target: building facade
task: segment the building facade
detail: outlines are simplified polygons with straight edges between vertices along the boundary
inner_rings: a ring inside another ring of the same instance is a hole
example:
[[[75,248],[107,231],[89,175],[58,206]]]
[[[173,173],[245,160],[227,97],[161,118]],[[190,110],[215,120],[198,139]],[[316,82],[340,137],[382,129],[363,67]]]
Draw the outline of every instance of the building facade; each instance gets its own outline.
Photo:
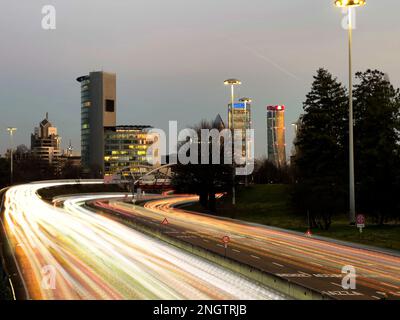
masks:
[[[33,134],[31,136],[31,152],[33,157],[38,160],[42,165],[47,167],[49,165],[53,166],[56,170],[59,169],[60,159],[62,155],[62,151],[60,147],[61,139],[57,132],[57,128],[52,125],[48,119],[48,114],[46,114],[46,118],[40,122],[39,127],[36,127]]]
[[[120,174],[130,175],[139,177],[147,173],[155,166],[160,164],[153,163],[153,160],[157,159],[159,155],[157,149],[153,150],[149,149],[158,137],[150,132],[152,126],[117,126],[115,127],[109,127],[105,128],[105,151],[104,158],[105,176]]]
[[[233,109],[231,104],[229,104],[228,109],[228,123],[229,129],[235,129],[235,134],[241,131],[242,143],[242,157],[248,157],[252,155],[246,153],[248,149],[249,151],[251,146],[248,144],[252,143],[250,138],[247,134],[247,130],[252,129],[251,104],[251,100],[248,98],[243,98],[238,101],[240,102],[234,104]]]
[[[101,71],[99,72],[92,72],[88,75],[82,76],[77,79],[81,86],[81,160],[83,169],[95,171],[102,175],[105,173],[104,158],[105,150],[104,135],[106,127],[116,127],[116,74]]]
[[[268,159],[276,165],[276,166],[281,167],[286,165],[286,147],[285,136],[286,132],[285,125],[285,106],[267,106],[267,153]]]

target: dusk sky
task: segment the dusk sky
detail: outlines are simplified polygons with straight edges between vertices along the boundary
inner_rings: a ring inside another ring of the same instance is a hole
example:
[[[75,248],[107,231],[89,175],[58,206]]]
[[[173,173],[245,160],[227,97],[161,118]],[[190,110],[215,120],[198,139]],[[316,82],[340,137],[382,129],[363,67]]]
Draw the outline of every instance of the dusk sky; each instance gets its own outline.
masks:
[[[76,150],[80,150],[80,88],[77,77],[96,70],[115,72],[117,76],[117,122],[121,125],[147,124],[166,130],[169,120],[177,120],[181,128],[195,124],[204,119],[214,119],[218,113],[226,120],[229,91],[223,84],[224,79],[235,77],[243,82],[237,95],[253,98],[253,120],[256,138],[256,156],[266,155],[266,105],[286,104],[287,141],[289,152],[294,133],[290,124],[297,119],[316,70],[324,66],[347,85],[347,34],[341,24],[344,16],[340,9],[335,8],[332,0],[249,0],[72,0],[66,1],[0,0],[2,16],[0,20],[0,67],[0,109],[0,153],[4,153],[9,144],[6,126],[18,127],[15,144],[30,144],[30,134],[48,111],[51,122],[57,127],[63,139],[63,148],[71,141]],[[357,10],[357,28],[354,34],[354,71],[376,68],[388,73],[395,87],[400,87],[400,25],[399,20],[400,4],[399,0],[368,0],[366,6]],[[41,29],[42,5],[53,4],[57,11],[57,30],[49,31]]]

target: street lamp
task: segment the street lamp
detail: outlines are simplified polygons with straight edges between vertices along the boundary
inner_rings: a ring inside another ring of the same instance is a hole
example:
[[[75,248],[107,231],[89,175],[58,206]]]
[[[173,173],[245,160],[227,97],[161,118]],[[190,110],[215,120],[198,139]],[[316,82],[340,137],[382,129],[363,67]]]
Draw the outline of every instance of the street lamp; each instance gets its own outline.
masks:
[[[13,135],[17,128],[12,127],[8,127],[7,130],[10,136],[10,185],[14,184],[13,183]]]
[[[334,4],[338,7],[347,8],[348,10],[348,19],[349,53],[349,167],[350,195],[350,223],[355,224],[355,187],[354,164],[354,132],[353,109],[353,83],[352,60],[352,30],[353,26],[352,19],[352,9],[356,7],[362,6],[366,4],[366,0],[336,0]]]
[[[241,84],[241,81],[236,79],[229,79],[224,81],[224,84],[231,87],[231,103],[230,107],[228,111],[228,124],[230,128],[232,131],[232,142],[234,141],[234,102],[235,98],[234,91],[234,87]],[[233,172],[232,199],[232,204],[234,205],[236,204],[236,200],[235,179],[235,170],[234,149],[234,143],[232,143],[232,157],[233,168]]]
[[[234,92],[234,87],[238,85],[241,85],[241,81],[236,79],[229,79],[224,81],[224,84],[231,87],[231,105],[229,111],[230,119],[228,120],[230,128],[233,129],[234,123],[233,115],[234,101],[235,97]]]

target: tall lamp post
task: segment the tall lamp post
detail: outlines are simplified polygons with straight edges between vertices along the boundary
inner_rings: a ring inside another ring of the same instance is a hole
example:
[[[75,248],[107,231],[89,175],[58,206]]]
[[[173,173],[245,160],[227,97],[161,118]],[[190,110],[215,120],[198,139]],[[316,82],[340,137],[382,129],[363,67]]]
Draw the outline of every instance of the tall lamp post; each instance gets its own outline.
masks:
[[[352,31],[353,27],[352,16],[352,12],[353,8],[365,5],[367,1],[363,0],[336,0],[335,3],[336,7],[347,8],[348,10],[348,26],[349,48],[349,171],[350,193],[350,223],[355,224],[356,217],[355,216],[355,185],[354,162],[354,132],[353,109],[353,83],[352,60]]]
[[[8,127],[7,130],[10,136],[10,185],[14,184],[13,183],[13,135],[17,128],[12,127]]]
[[[231,87],[231,103],[230,107],[228,111],[228,120],[229,124],[228,124],[232,132],[232,142],[234,142],[234,99],[235,101],[234,87],[241,84],[241,81],[236,79],[229,79],[224,81],[224,84]],[[232,143],[232,155],[233,171],[233,175],[232,180],[233,178],[232,191],[232,204],[235,205],[236,203],[236,196],[235,181],[235,177],[236,173],[235,170],[234,149],[234,143]]]

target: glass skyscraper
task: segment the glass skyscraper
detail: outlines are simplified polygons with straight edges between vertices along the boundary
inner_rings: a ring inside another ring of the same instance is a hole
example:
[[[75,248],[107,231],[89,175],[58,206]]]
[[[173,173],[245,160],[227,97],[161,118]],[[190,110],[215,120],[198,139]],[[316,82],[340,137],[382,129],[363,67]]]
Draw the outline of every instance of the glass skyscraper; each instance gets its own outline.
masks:
[[[286,154],[285,131],[285,106],[267,106],[267,151],[268,159],[272,162],[277,166],[281,167],[286,165]]]

